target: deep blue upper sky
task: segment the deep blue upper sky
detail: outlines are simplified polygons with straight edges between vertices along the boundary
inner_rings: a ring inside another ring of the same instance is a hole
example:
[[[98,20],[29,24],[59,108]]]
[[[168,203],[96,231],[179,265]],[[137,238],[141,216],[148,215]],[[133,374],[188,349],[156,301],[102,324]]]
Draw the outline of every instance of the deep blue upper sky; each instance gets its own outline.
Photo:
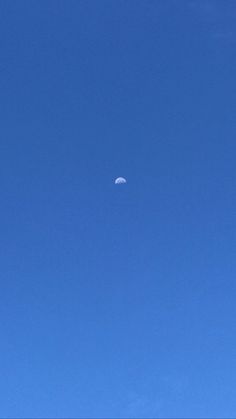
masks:
[[[1,210],[0,225],[1,238],[0,267],[0,417],[34,418],[63,417],[182,417],[235,417],[236,413],[236,174],[236,56],[235,1],[226,0],[76,0],[64,1],[0,0],[0,166]],[[113,185],[116,176],[126,176],[127,185]]]

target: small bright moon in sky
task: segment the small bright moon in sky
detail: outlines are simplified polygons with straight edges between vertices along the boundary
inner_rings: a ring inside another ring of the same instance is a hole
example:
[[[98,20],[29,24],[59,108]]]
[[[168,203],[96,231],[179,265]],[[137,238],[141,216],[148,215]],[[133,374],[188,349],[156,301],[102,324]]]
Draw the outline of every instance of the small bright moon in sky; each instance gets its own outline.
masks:
[[[115,179],[115,184],[123,184],[127,183],[126,179],[123,177],[119,177]]]

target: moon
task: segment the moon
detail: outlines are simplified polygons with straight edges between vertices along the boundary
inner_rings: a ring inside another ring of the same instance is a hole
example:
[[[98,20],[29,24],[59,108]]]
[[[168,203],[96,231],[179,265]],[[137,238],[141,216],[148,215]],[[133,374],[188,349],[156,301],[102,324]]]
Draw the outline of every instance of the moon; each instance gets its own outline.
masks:
[[[115,184],[126,184],[127,182],[125,178],[123,177],[119,177],[115,179]]]

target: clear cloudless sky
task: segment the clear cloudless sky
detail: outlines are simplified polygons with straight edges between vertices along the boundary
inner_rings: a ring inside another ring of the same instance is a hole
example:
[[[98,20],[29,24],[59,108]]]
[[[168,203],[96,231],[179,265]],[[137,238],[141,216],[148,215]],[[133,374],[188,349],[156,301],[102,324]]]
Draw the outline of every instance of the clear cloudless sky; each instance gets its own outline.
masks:
[[[236,128],[236,12],[235,1],[217,0],[55,0],[0,0],[0,226],[1,240],[0,265],[0,417],[34,418],[65,417],[73,418],[178,417],[236,417]],[[114,185],[114,178],[124,175],[127,185]]]

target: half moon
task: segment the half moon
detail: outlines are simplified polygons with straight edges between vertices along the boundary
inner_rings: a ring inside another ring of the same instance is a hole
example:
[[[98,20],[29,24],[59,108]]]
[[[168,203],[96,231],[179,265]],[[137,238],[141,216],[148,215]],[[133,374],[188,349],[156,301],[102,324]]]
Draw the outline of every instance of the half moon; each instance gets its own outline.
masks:
[[[126,179],[123,177],[119,177],[115,179],[115,184],[123,184],[127,183]]]

